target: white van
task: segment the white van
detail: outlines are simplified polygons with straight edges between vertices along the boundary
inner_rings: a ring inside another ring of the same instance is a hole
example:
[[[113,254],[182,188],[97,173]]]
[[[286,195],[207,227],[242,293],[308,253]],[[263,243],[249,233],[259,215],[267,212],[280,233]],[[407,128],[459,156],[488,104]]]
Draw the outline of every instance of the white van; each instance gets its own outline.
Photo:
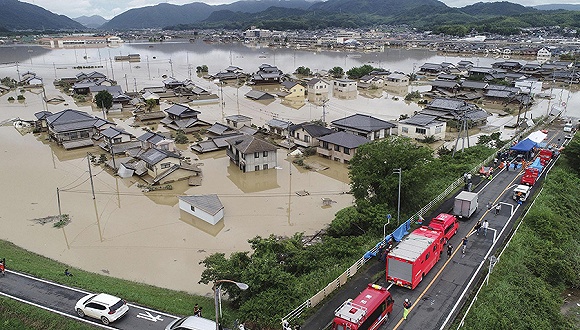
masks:
[[[566,123],[564,126],[563,131],[566,132],[572,132],[573,128],[573,124],[571,123]]]
[[[201,317],[195,316],[189,316],[176,320],[170,323],[164,330],[216,330],[216,325],[215,321],[209,320]]]

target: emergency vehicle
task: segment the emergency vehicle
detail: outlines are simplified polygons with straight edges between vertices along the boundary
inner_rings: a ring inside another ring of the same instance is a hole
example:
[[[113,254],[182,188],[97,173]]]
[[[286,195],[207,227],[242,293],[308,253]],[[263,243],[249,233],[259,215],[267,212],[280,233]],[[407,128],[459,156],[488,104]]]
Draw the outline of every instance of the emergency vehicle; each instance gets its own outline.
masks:
[[[541,165],[544,166],[548,163],[549,163],[553,156],[553,151],[548,149],[541,149],[538,156],[540,159]]]
[[[375,284],[369,284],[356,299],[349,299],[342,304],[339,308],[335,310],[335,317],[333,321],[332,330],[377,330],[392,312],[394,302],[390,294],[387,289]]]
[[[452,215],[444,213],[440,213],[440,214],[431,220],[428,225],[428,228],[442,232],[447,242],[453,235],[455,235],[458,230],[458,221],[456,217]]]
[[[524,184],[529,186],[533,186],[538,178],[542,171],[544,166],[542,164],[540,158],[536,158],[532,164],[526,168],[520,182],[520,184]]]
[[[424,226],[415,230],[406,237],[395,247],[391,250],[387,256],[386,265],[386,280],[396,285],[413,289],[421,282],[423,278],[434,266],[440,258],[445,241],[444,232]]]

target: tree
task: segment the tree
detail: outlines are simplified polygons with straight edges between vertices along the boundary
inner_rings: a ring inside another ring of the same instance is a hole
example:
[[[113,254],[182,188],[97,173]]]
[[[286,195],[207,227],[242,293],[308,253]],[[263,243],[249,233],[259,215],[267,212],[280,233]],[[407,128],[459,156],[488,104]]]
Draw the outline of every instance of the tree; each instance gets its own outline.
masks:
[[[196,73],[204,73],[208,72],[208,67],[207,65],[203,65],[201,66],[197,66],[196,71]]]
[[[1,83],[6,86],[11,88],[15,88],[17,85],[17,81],[14,79],[9,77],[5,77],[1,79],[0,78],[0,83]]]
[[[372,67],[371,65],[366,64],[359,67],[354,67],[349,70],[346,72],[347,76],[351,79],[358,79],[366,75],[375,70],[380,70],[380,69]]]
[[[563,151],[563,155],[565,156],[569,166],[573,169],[578,173],[580,173],[580,138],[577,134],[566,147]]]
[[[175,136],[175,143],[180,144],[184,144],[189,142],[188,138],[184,132],[185,131],[179,130],[178,130]]]
[[[156,100],[152,99],[147,99],[145,103],[146,103],[146,108],[148,112],[152,111],[152,110],[157,104]]]
[[[329,69],[329,75],[330,73],[332,77],[337,78],[342,78],[344,75],[344,71],[341,67],[335,66],[337,67],[333,67],[330,71]]]
[[[398,200],[398,176],[393,174],[394,169],[402,168],[401,193],[401,211],[413,210],[424,204],[427,199],[425,190],[429,181],[432,170],[430,164],[433,160],[432,151],[428,147],[415,145],[411,139],[400,137],[389,137],[382,140],[361,145],[358,149],[350,164],[351,191],[353,192],[359,210],[378,204],[386,204],[390,208],[396,208]]]
[[[103,91],[98,92],[96,96],[95,97],[95,102],[99,108],[104,108],[108,110],[112,107],[113,96],[106,90],[101,90]]]
[[[312,73],[310,69],[307,67],[301,66],[297,68],[295,72],[297,74],[305,76],[310,76]]]

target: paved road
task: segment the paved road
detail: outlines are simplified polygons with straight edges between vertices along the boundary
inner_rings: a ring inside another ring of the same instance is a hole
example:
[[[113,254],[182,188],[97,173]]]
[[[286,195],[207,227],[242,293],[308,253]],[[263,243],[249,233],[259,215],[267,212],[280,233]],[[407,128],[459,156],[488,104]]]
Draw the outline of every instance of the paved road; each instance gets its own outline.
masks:
[[[477,281],[476,274],[480,269],[487,270],[489,263],[487,257],[491,256],[504,242],[510,234],[515,219],[520,217],[526,204],[519,206],[512,198],[512,190],[521,178],[522,170],[497,172],[492,181],[486,180],[474,181],[475,189],[478,193],[479,208],[469,220],[460,221],[458,233],[449,241],[454,247],[454,253],[449,259],[444,251],[439,262],[427,275],[415,290],[392,286],[383,277],[376,283],[389,288],[395,302],[393,312],[390,317],[380,329],[419,329],[423,330],[438,329],[451,323]],[[315,314],[306,320],[302,326],[303,330],[322,330],[329,326],[334,316],[334,310],[347,299],[356,297],[371,281],[374,275],[384,270],[385,264],[374,258],[365,270],[356,275],[340,290],[323,304]],[[472,234],[469,238],[469,243],[464,257],[460,251],[461,239],[471,233],[476,222],[487,218],[489,225],[487,236]],[[430,219],[442,212],[448,212],[453,208],[454,195],[424,219]],[[548,133],[549,144],[564,143],[564,134],[557,129]],[[410,299],[413,304],[408,320],[402,321],[403,310],[402,305],[405,298]],[[500,213],[496,216],[492,210],[488,211],[486,205],[489,202],[502,205]],[[536,184],[532,190],[532,195],[540,184]],[[479,180],[479,176],[473,178]]]
[[[87,317],[83,318],[78,317],[74,309],[76,302],[90,292],[83,291],[47,281],[42,280],[23,274],[7,270],[5,277],[0,277],[0,294],[53,312],[107,329],[157,330],[164,329],[166,325],[178,317],[149,309],[135,305],[129,303],[129,311],[123,318],[112,323],[108,327],[101,324],[99,320],[92,319]]]

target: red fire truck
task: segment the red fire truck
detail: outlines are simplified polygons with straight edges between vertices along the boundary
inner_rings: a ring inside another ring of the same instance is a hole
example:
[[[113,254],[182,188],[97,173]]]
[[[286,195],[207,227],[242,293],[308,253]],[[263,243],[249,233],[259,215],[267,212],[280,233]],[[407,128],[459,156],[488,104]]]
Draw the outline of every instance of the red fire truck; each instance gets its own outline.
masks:
[[[548,163],[549,163],[553,156],[553,154],[552,150],[546,149],[541,149],[538,156],[540,159],[541,165],[544,166]]]
[[[394,248],[388,253],[386,264],[386,280],[397,285],[413,289],[421,282],[423,278],[434,266],[440,258],[443,249],[444,241],[444,232],[423,226],[415,230],[406,237]]]
[[[377,330],[392,312],[394,302],[389,292],[385,288],[375,284],[369,284],[357,298],[345,301],[339,308],[335,310],[335,317],[333,321],[332,330]]]

